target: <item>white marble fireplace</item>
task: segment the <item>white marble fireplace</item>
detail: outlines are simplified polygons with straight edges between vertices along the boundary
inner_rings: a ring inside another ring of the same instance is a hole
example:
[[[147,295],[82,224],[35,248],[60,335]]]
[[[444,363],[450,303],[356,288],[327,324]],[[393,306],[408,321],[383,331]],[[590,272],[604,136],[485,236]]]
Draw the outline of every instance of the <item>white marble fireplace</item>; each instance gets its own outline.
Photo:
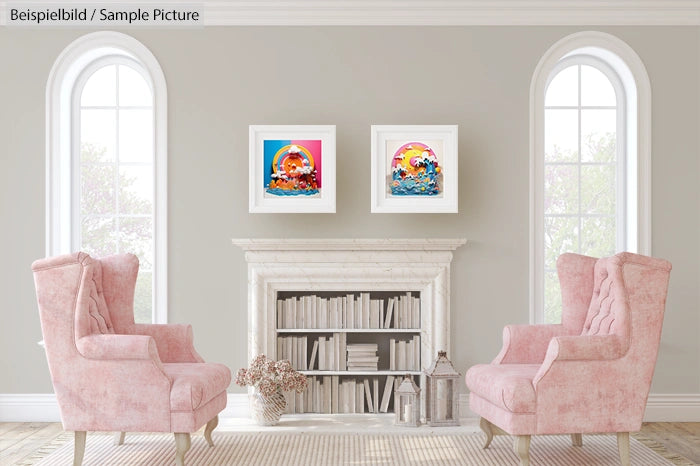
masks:
[[[233,244],[243,249],[248,266],[248,346],[249,360],[259,354],[274,355],[276,351],[276,301],[278,292],[292,291],[307,292],[336,291],[419,291],[421,308],[421,367],[427,367],[441,349],[450,352],[450,265],[454,250],[466,243],[464,239],[233,239]]]

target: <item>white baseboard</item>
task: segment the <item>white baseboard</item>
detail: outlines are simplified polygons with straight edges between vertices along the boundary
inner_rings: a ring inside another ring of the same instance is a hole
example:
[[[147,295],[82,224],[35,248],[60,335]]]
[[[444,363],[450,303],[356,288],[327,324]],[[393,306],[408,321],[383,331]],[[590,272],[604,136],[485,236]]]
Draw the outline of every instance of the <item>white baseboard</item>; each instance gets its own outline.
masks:
[[[700,421],[700,394],[657,394],[651,393],[648,399],[644,419],[645,422],[696,422]]]
[[[0,422],[60,422],[60,414],[54,394],[0,394]],[[700,422],[700,394],[652,394],[649,397],[644,419],[645,422]],[[228,393],[227,406],[221,414],[221,418],[242,418],[250,416],[248,393]],[[459,400],[460,417],[464,419],[478,417],[468,409],[468,394],[461,394]]]
[[[60,413],[55,394],[0,394],[0,422],[60,422]]]
[[[251,416],[249,399],[249,395],[246,393],[228,393],[227,400],[227,407],[220,413],[220,418],[247,418]]]

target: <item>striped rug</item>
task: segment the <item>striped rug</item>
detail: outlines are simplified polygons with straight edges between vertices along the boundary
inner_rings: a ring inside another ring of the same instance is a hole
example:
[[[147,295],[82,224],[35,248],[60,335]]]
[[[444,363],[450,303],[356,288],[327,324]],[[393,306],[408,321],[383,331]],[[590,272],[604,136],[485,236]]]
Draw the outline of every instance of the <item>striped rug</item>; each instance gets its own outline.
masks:
[[[201,435],[193,435],[191,448],[185,458],[187,466],[202,465],[328,466],[335,465],[461,465],[465,466],[518,465],[518,459],[512,449],[512,440],[505,436],[496,436],[488,450],[482,450],[483,437],[479,434],[399,433],[380,434],[334,433],[330,434],[304,432],[294,433],[215,432],[213,438],[216,446],[210,449]],[[170,465],[174,464],[175,444],[172,435],[152,434],[128,434],[124,446],[114,446],[114,436],[102,434],[88,434],[83,466],[124,465]],[[533,437],[530,450],[532,466],[590,466],[619,465],[615,435],[584,435],[584,447],[573,447],[569,436],[545,436]],[[630,439],[632,465],[668,465],[672,464],[634,439]],[[73,443],[71,439],[62,446],[35,464],[43,466],[72,464]]]

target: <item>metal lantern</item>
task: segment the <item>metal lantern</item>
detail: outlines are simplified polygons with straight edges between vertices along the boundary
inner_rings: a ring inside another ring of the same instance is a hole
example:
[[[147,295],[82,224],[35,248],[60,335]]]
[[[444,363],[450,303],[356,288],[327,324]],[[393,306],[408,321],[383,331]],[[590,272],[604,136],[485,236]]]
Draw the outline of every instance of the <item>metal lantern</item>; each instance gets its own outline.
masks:
[[[420,425],[420,388],[414,382],[410,374],[406,374],[403,380],[394,393],[395,424],[400,426],[417,427]]]
[[[426,403],[428,412],[426,414],[427,421],[430,426],[454,426],[459,425],[459,410],[457,385],[460,374],[456,372],[452,364],[447,358],[446,351],[439,351],[437,359],[432,364],[429,368],[424,371],[427,379],[426,390]]]

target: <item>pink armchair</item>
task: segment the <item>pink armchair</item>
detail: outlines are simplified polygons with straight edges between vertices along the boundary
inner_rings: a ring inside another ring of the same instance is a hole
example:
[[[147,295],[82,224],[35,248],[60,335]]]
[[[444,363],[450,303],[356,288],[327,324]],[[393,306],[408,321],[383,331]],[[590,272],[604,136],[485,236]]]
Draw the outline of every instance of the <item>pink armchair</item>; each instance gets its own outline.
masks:
[[[506,433],[516,436],[514,447],[522,465],[528,466],[530,436],[537,434],[571,434],[574,446],[582,446],[582,433],[616,433],[621,463],[629,466],[629,432],[640,430],[657,356],[671,264],[664,260],[628,253],[621,253],[611,257],[599,259],[573,254],[562,254],[557,263],[563,302],[562,323],[557,325],[512,325],[504,328],[502,350],[491,364],[475,365],[464,375],[470,392],[470,408],[481,416],[481,427],[487,437],[484,448],[488,447],[495,433]]]
[[[75,432],[74,465],[80,465],[83,458],[87,431],[121,431],[118,442],[123,444],[125,432],[173,432],[176,440],[176,463],[184,466],[184,456],[190,446],[190,434],[206,424],[204,436],[212,447],[211,433],[218,423],[218,413],[225,408],[227,399],[226,390],[231,380],[230,370],[224,365],[204,362],[194,349],[191,326],[175,324],[162,325],[134,324],[133,299],[139,260],[132,254],[116,255],[97,260],[83,252],[35,261],[32,266],[47,359],[64,429]]]

